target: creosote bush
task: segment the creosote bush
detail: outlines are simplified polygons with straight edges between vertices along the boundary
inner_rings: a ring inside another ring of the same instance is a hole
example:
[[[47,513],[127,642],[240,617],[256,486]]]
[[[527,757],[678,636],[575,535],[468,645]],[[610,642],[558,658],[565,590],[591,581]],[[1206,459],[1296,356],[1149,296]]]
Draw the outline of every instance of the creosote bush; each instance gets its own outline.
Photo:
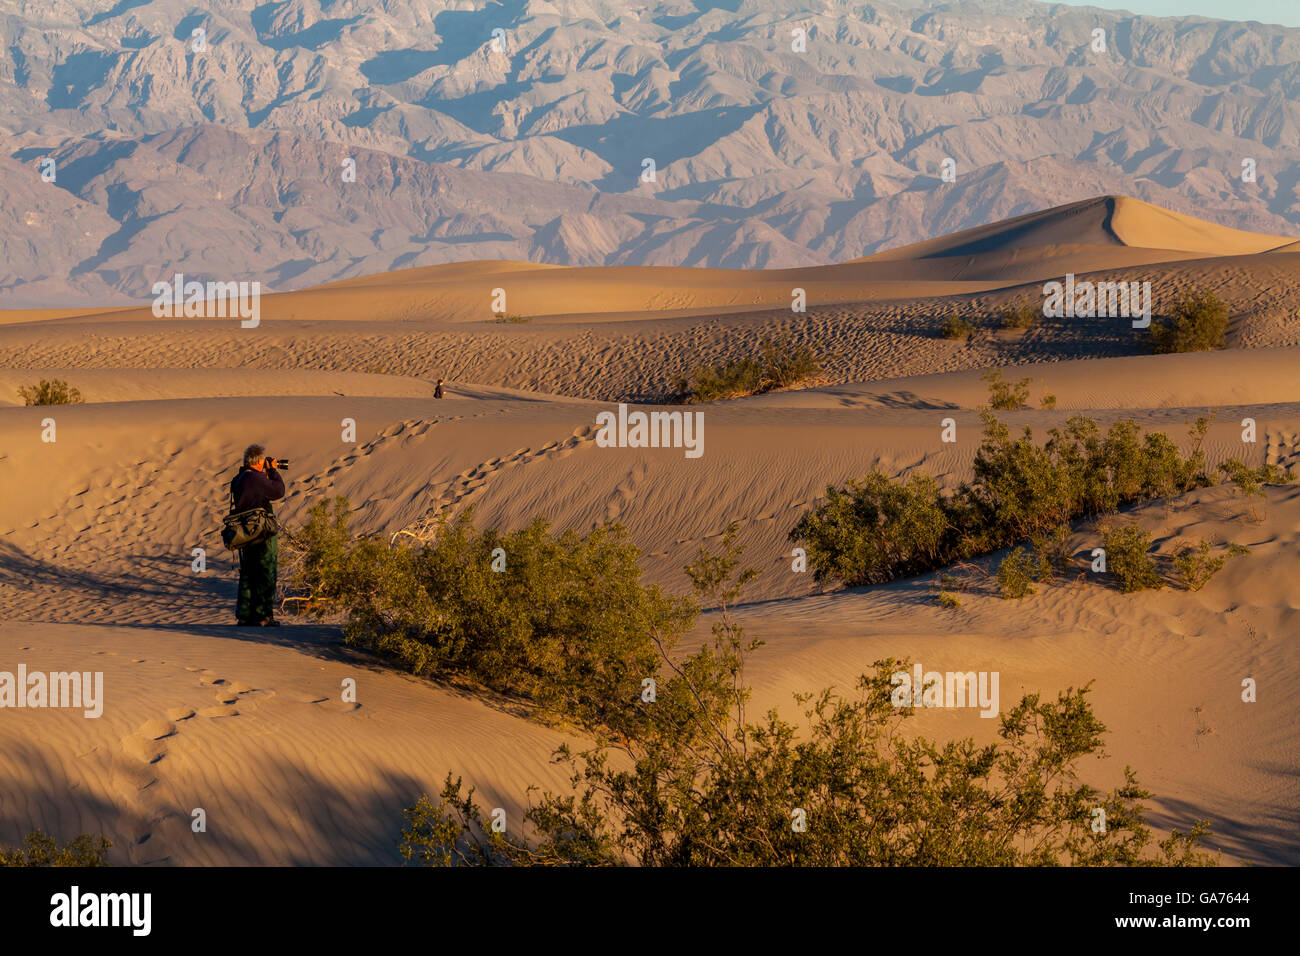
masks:
[[[18,392],[26,406],[47,406],[85,403],[78,389],[69,385],[66,381],[56,379],[52,381],[41,379],[37,386],[20,386]]]
[[[756,721],[745,716],[750,693],[742,678],[746,657],[756,646],[726,609],[749,573],[736,574],[738,552],[728,534],[721,555],[702,553],[688,570],[700,601],[719,604],[710,642],[688,656],[662,655],[658,698],[639,704],[645,716],[622,737],[599,737],[586,749],[559,748],[555,760],[570,770],[570,793],[532,791],[523,820],[497,833],[462,780],[449,772],[438,802],[425,795],[406,811],[399,851],[405,862],[426,865],[862,866],[1043,865],[1214,865],[1216,857],[1198,849],[1206,824],[1154,844],[1142,804],[1151,796],[1127,767],[1120,787],[1105,793],[1079,782],[1077,764],[1101,751],[1105,726],[1092,714],[1087,686],[1062,692],[1054,701],[1029,694],[1001,716],[997,742],[981,746],[968,739],[940,743],[899,731],[914,711],[892,705],[893,673],[910,667],[908,661],[882,660],[845,696],[829,690],[796,698],[805,711],[802,730],[772,710]],[[1094,833],[1094,810],[1105,811],[1106,828]]]
[[[474,528],[472,508],[452,520],[444,520],[428,542],[407,537],[353,536],[348,527],[346,498],[314,505],[303,528],[293,535],[287,571],[288,601],[307,614],[343,613],[345,640],[394,659],[413,673],[478,682],[495,691],[531,699],[546,716],[618,727],[641,692],[641,679],[653,672],[660,644],[671,648],[698,612],[690,601],[665,595],[658,587],[642,585],[637,551],[620,525],[604,525],[585,535],[552,532],[543,520],[509,533]]]
[[[1064,523],[1051,530],[1033,537],[1032,542],[1035,551],[1048,566],[1048,573],[1060,573],[1068,570],[1073,560],[1073,554],[1069,546],[1070,526]]]
[[[1173,564],[1177,580],[1184,589],[1191,591],[1198,591],[1217,573],[1222,569],[1229,557],[1248,554],[1250,549],[1242,545],[1234,544],[1216,554],[1210,541],[1200,540],[1196,546],[1184,546],[1175,553]]]
[[[1167,325],[1153,320],[1150,330],[1153,350],[1158,353],[1171,353],[1212,350],[1224,347],[1229,317],[1229,307],[1210,290],[1196,289],[1187,292],[1175,302],[1170,311],[1171,324]]]
[[[1004,381],[1001,371],[990,369],[985,371],[981,377],[988,385],[990,396],[989,406],[995,410],[1014,410],[1027,407],[1031,377],[1014,382]]]
[[[838,580],[850,586],[874,584],[922,573],[1029,541],[1037,541],[1036,552],[1059,571],[1068,566],[1068,525],[1075,520],[1111,514],[1125,506],[1209,485],[1202,448],[1210,419],[1201,417],[1191,429],[1192,448],[1185,456],[1164,433],[1144,433],[1131,418],[1115,422],[1104,434],[1095,420],[1077,414],[1049,432],[1047,442],[1039,446],[1028,426],[1018,438],[989,411],[984,411],[984,437],[974,459],[973,479],[950,494],[941,493],[935,479],[918,471],[896,481],[877,470],[860,479],[850,479],[843,488],[827,487],[825,501],[803,515],[789,537],[804,544],[817,581]]]
[[[1264,486],[1270,484],[1287,484],[1295,478],[1290,471],[1276,464],[1268,463],[1254,469],[1250,468],[1236,458],[1230,458],[1219,464],[1219,470],[1231,481],[1236,484],[1239,492],[1246,497],[1264,497]]]
[[[0,847],[0,866],[9,867],[98,867],[107,865],[107,852],[112,846],[111,842],[102,836],[78,835],[61,847],[55,839],[38,830],[27,835],[23,847],[11,849]]]
[[[940,327],[940,336],[945,339],[953,340],[969,338],[974,328],[971,323],[963,319],[955,313],[949,313],[944,319]]]
[[[807,542],[809,561],[818,580],[833,576],[853,586],[880,583],[902,576],[910,576],[950,563],[954,548],[948,502],[941,495],[936,480],[919,472],[896,482],[877,469],[860,479],[849,479],[844,490],[828,486],[825,503],[803,517],[790,536]]]
[[[997,314],[999,325],[1004,329],[1026,329],[1034,327],[1043,317],[1042,305],[1029,298],[1022,296],[1004,306]]]
[[[997,575],[1000,592],[1004,598],[1019,599],[1036,593],[1033,583],[1050,580],[1052,573],[1052,566],[1044,555],[1027,553],[1024,549],[1018,547],[1006,556],[999,565]]]
[[[822,370],[822,358],[812,347],[795,343],[787,336],[762,341],[758,358],[747,357],[711,366],[700,366],[689,375],[677,380],[676,389],[687,403],[706,402],[764,393],[772,390],[793,388],[818,376]]]
[[[1133,523],[1111,525],[1104,530],[1102,540],[1108,571],[1114,576],[1122,591],[1128,593],[1146,589],[1159,589],[1163,587],[1163,582],[1150,552],[1153,535]]]

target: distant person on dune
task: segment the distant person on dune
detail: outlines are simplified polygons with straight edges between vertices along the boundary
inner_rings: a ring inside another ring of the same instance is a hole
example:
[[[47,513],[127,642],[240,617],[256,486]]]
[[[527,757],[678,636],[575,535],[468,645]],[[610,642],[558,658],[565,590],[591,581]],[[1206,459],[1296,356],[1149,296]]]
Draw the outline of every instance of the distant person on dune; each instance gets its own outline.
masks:
[[[278,569],[278,537],[273,535],[263,541],[247,545],[239,550],[240,570],[236,612],[238,624],[248,626],[279,626],[274,617],[274,601]],[[244,452],[243,465],[231,482],[230,488],[233,513],[261,507],[271,512],[271,502],[285,496],[285,483],[276,469],[276,460],[265,456],[265,448],[259,444],[251,444]]]
[[[441,400],[444,396],[443,389],[443,380],[439,379],[435,388],[434,397]]]

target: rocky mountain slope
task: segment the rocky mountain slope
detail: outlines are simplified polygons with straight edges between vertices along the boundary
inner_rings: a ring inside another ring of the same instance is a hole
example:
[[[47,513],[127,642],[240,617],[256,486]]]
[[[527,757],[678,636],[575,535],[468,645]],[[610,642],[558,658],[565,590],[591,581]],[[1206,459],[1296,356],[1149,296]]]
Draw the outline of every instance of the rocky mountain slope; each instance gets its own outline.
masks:
[[[200,9],[180,0],[0,2],[0,306],[148,297],[152,283],[179,270],[200,278],[259,278],[271,288],[288,289],[393,269],[475,259],[517,259],[568,265],[642,264],[730,267],[794,267],[841,261],[1090,196],[1119,192],[1235,228],[1286,235],[1300,228],[1300,29],[1189,18],[1161,19],[1017,0],[958,3],[737,0],[512,0],[490,4],[404,0],[214,0]],[[1242,181],[1245,160],[1254,161],[1255,182]],[[955,182],[943,180],[944,159],[955,163]]]

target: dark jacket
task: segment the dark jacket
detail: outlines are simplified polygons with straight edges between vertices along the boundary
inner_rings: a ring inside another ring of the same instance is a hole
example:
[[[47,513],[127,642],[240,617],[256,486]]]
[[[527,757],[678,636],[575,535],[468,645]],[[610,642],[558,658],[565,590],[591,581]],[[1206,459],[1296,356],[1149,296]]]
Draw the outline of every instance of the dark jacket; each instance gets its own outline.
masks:
[[[285,497],[285,483],[275,468],[262,472],[244,466],[231,481],[232,511],[237,512],[258,508],[264,508],[271,510],[270,502]]]

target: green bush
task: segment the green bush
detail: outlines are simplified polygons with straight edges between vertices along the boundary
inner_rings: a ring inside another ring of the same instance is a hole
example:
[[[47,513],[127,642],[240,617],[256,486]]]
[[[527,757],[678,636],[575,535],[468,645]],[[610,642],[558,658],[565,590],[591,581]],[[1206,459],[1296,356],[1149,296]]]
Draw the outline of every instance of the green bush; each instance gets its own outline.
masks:
[[[793,388],[818,376],[822,370],[822,359],[812,347],[795,343],[788,337],[763,340],[758,358],[747,357],[711,366],[701,366],[689,375],[677,379],[676,390],[688,402],[706,402],[764,393],[776,389]]]
[[[743,358],[715,366],[700,366],[689,378],[683,377],[677,381],[677,391],[685,395],[688,402],[707,402],[746,396],[756,394],[763,390],[763,368],[757,360],[750,358]]]
[[[61,847],[55,839],[38,830],[26,835],[24,847],[12,849],[0,847],[0,867],[98,867],[107,865],[107,852],[112,846],[111,842],[102,836],[79,835]]]
[[[1004,329],[1026,329],[1034,327],[1043,318],[1042,305],[1027,297],[1020,297],[1002,308],[997,314],[999,325]]]
[[[533,838],[491,832],[472,793],[449,775],[439,805],[424,796],[406,812],[399,851],[406,862],[434,866],[868,866],[1215,866],[1219,858],[1198,848],[1209,827],[1203,821],[1154,844],[1142,803],[1152,797],[1128,767],[1121,786],[1106,793],[1079,782],[1078,764],[1101,750],[1105,728],[1093,715],[1084,690],[1065,692],[1052,702],[1028,694],[1003,720],[997,743],[978,747],[971,738],[944,743],[892,733],[896,715],[890,707],[888,677],[882,669],[862,680],[857,696],[818,695],[809,705],[807,738],[773,712],[764,722],[725,728],[735,735],[706,757],[675,748],[629,746],[633,769],[612,770],[604,750],[558,756],[573,767],[574,794],[545,793],[525,813]],[[1105,811],[1106,829],[1093,832],[1094,808]],[[794,829],[793,810],[803,810],[804,831]]]
[[[981,377],[989,385],[990,399],[990,407],[995,410],[1015,410],[1027,407],[1031,377],[1014,382],[1004,381],[1000,371],[990,369],[985,371]]]
[[[1102,546],[1105,552],[1108,571],[1114,576],[1123,592],[1129,593],[1145,589],[1161,589],[1163,583],[1150,552],[1153,536],[1134,523],[1109,526],[1103,533]]]
[[[944,319],[940,327],[940,334],[942,338],[952,340],[969,338],[973,330],[973,326],[968,322],[954,313],[950,313]]]
[[[792,388],[820,374],[822,370],[821,357],[812,347],[795,343],[786,336],[776,339],[767,339],[760,345],[765,389],[781,389]]]
[[[1070,529],[1069,524],[1062,524],[1049,531],[1035,536],[1032,540],[1033,548],[1042,561],[1046,563],[1049,575],[1053,572],[1066,572],[1073,562],[1073,553],[1069,545]]]
[[[772,710],[757,723],[744,718],[750,691],[739,679],[752,643],[724,610],[734,593],[735,550],[727,544],[722,556],[702,555],[690,574],[700,597],[723,595],[723,610],[714,627],[712,645],[669,665],[657,701],[645,706],[646,718],[616,745],[600,741],[580,753],[561,746],[555,758],[570,770],[571,793],[542,792],[526,809],[523,828],[494,833],[470,791],[449,772],[438,804],[426,796],[406,810],[399,852],[406,862],[427,865],[859,866],[1054,865],[1215,865],[1217,858],[1198,849],[1206,823],[1153,845],[1142,803],[1151,797],[1128,767],[1120,787],[1105,794],[1079,781],[1079,764],[1102,750],[1105,728],[1092,713],[1087,687],[1066,690],[1053,701],[1029,694],[1002,716],[997,742],[979,747],[970,738],[941,744],[897,730],[914,710],[894,705],[892,673],[909,668],[908,661],[882,660],[848,697],[829,691],[797,697],[806,710],[804,732]],[[1105,811],[1107,826],[1098,834],[1092,827],[1094,808]]]
[[[961,600],[956,595],[949,592],[939,592],[937,599],[940,606],[949,609],[955,610],[961,608],[962,604]]]
[[[492,321],[499,324],[503,323],[518,324],[532,322],[532,317],[525,316],[517,314],[509,314],[496,312]]]
[[[1195,547],[1185,546],[1179,549],[1174,557],[1173,563],[1177,579],[1183,588],[1190,591],[1198,591],[1216,574],[1222,569],[1228,558],[1249,553],[1249,547],[1233,544],[1220,554],[1214,554],[1212,544],[1202,539]]]
[[[877,583],[921,572],[949,563],[954,549],[948,511],[933,478],[917,473],[902,481],[893,481],[877,469],[861,479],[850,479],[844,489],[828,487],[824,504],[803,516],[791,533],[791,539],[806,541],[808,557],[817,582],[834,577],[851,586]]]
[[[583,536],[571,531],[555,534],[541,519],[511,533],[474,529],[471,509],[450,521],[443,521],[429,542],[409,538],[353,537],[347,528],[348,501],[340,498],[313,506],[305,526],[291,537],[287,600],[316,615],[342,612],[346,641],[393,658],[415,674],[474,680],[498,692],[531,698],[545,715],[592,725],[616,726],[641,693],[641,680],[655,671],[660,645],[671,648],[694,620],[697,609],[688,601],[664,595],[657,587],[642,585],[637,551],[620,525],[604,525]]]
[[[837,579],[851,586],[883,582],[920,573],[1029,541],[1041,542],[1036,551],[1063,571],[1071,557],[1064,553],[1070,521],[1113,513],[1121,507],[1209,485],[1202,447],[1210,419],[1201,417],[1191,428],[1192,448],[1185,456],[1164,433],[1144,433],[1132,419],[1118,421],[1103,433],[1096,421],[1076,414],[1061,428],[1050,429],[1047,443],[1039,445],[1028,427],[1018,439],[990,411],[984,411],[984,437],[974,459],[972,480],[949,495],[940,494],[936,481],[919,471],[897,482],[876,471],[841,488],[827,487],[825,500],[801,518],[789,538],[804,542],[817,580]]]
[[[1229,318],[1229,307],[1210,290],[1198,289],[1187,292],[1176,301],[1170,312],[1171,326],[1154,321],[1150,328],[1153,350],[1158,353],[1173,353],[1212,350],[1224,347]]]
[[[1236,484],[1239,491],[1245,497],[1264,497],[1264,485],[1282,485],[1290,483],[1295,477],[1292,473],[1278,465],[1269,463],[1252,470],[1238,459],[1230,458],[1220,464],[1219,469],[1227,478]]]
[[[83,404],[84,400],[79,390],[62,380],[49,381],[42,379],[37,386],[20,386],[18,392],[26,406],[41,406],[75,404]]]
[[[1051,565],[1045,556],[1038,554],[1029,554],[1022,548],[1016,548],[1005,557],[999,565],[997,575],[1000,593],[1004,599],[1019,599],[1036,593],[1033,582],[1044,582],[1050,579],[1052,571]]]

